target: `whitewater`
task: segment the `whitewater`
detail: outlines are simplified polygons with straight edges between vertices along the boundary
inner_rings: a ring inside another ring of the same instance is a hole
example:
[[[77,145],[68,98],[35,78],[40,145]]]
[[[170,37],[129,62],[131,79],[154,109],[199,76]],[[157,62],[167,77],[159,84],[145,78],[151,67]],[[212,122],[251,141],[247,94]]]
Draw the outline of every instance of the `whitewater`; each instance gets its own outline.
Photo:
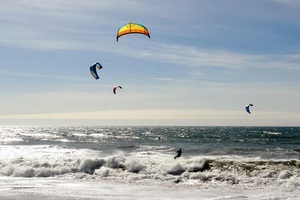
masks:
[[[97,127],[93,126],[79,127],[24,127],[2,126],[0,130],[0,200],[25,199],[117,199],[121,200],[134,199],[295,199],[300,199],[300,127],[294,127]],[[180,147],[183,152],[181,157],[174,159],[176,152]]]

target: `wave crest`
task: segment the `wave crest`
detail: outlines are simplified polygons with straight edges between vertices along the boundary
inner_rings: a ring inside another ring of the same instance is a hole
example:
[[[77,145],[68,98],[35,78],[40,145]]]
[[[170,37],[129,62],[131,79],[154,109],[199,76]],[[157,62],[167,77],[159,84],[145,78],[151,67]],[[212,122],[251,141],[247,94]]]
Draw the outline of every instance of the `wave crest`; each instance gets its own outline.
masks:
[[[168,183],[172,182],[185,184],[189,183],[198,184],[211,183],[209,184],[222,183],[226,183],[231,185],[238,184],[246,184],[253,183],[254,185],[269,184],[285,184],[293,187],[299,187],[300,183],[300,162],[296,160],[283,161],[259,160],[248,160],[228,158],[206,158],[200,157],[182,158],[175,160],[171,157],[160,157],[156,155],[148,156],[135,155],[125,156],[122,152],[115,155],[99,158],[84,158],[56,160],[49,160],[46,162],[40,162],[23,158],[0,164],[0,172],[3,176],[26,177],[44,177],[63,176],[75,178],[88,178],[115,181],[119,181],[134,182],[138,181],[143,182]]]

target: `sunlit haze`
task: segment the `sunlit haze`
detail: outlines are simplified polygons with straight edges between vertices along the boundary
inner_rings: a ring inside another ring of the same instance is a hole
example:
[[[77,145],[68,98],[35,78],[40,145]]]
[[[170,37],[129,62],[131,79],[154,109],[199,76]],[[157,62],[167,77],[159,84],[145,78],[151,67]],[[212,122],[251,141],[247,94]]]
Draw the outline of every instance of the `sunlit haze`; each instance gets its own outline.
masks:
[[[300,26],[300,1],[262,0],[243,1],[237,0],[224,1],[210,0],[176,0],[172,1],[142,0],[113,1],[79,0],[72,1],[50,0],[23,0],[21,1],[3,1],[0,10],[0,90],[0,125],[112,125],[161,126],[165,125],[200,126],[299,126],[300,122],[300,42],[299,38]],[[149,30],[151,38],[140,34],[130,34],[122,36],[116,41],[117,29],[128,22],[143,24]],[[104,67],[97,72],[101,79],[96,80],[90,75],[89,67],[97,62]],[[254,104],[251,115],[245,111],[245,106],[250,103]],[[112,88],[118,84],[123,88],[113,95]]]

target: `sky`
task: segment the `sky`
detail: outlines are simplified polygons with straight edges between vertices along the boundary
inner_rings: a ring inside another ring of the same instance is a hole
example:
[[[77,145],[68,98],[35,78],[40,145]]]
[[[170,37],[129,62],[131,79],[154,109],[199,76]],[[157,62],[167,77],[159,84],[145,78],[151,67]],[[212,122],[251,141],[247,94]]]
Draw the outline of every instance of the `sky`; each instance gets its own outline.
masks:
[[[166,0],[72,0],[68,1],[56,0],[1,0],[0,13],[0,125],[59,126],[70,125],[88,126],[92,125],[107,126],[278,126],[300,126],[300,22],[300,0]],[[151,38],[138,34],[125,35],[116,40],[117,29],[128,22],[140,23],[147,27]],[[101,63],[104,68],[98,71],[100,79],[96,80],[90,75],[89,67],[97,62]],[[253,103],[252,114],[245,113],[245,105]],[[112,88],[118,84],[123,87],[113,95]]]

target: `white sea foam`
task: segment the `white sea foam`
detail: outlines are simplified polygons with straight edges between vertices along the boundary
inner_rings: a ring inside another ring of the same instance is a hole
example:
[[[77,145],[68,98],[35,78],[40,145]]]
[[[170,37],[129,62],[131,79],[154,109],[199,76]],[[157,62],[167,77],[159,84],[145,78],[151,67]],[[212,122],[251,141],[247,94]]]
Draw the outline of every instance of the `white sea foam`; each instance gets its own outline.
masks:
[[[186,128],[153,128],[153,132],[146,128],[95,128],[91,127],[41,128],[14,128],[5,127],[0,130],[2,141],[0,138],[0,199],[14,191],[14,195],[33,194],[37,194],[36,199],[43,199],[48,194],[55,196],[51,199],[93,199],[101,195],[101,199],[244,199],[299,199],[300,175],[299,151],[294,151],[297,147],[288,148],[284,145],[278,146],[275,140],[283,138],[284,142],[291,138],[289,145],[295,145],[294,139],[297,135],[289,133],[282,135],[263,133],[257,130],[259,137],[254,134],[248,138],[244,138],[237,135],[243,133],[244,129],[229,138],[227,132],[231,130],[225,128],[217,129],[220,133],[216,134],[213,129],[208,129],[207,135],[201,135],[206,129],[189,128],[192,132],[190,136]],[[174,161],[174,152],[184,144],[183,155]],[[159,141],[155,141],[159,131],[166,133]],[[226,146],[231,140],[238,145],[232,147]],[[248,151],[249,145],[256,144],[252,151]]]
[[[0,146],[0,157],[1,161],[0,166],[0,173],[2,176],[19,177],[55,177],[59,179],[77,179],[120,182],[133,183],[138,183],[150,185],[173,185],[174,187],[188,185],[204,187],[216,186],[223,187],[224,185],[231,186],[236,185],[236,188],[243,187],[258,187],[273,186],[289,188],[293,191],[299,189],[300,181],[300,176],[299,161],[265,161],[257,159],[252,160],[239,158],[239,160],[228,157],[193,157],[181,158],[174,160],[172,155],[164,154],[150,154],[141,156],[140,151],[136,154],[128,154],[121,152],[108,156],[101,156],[98,151],[87,149],[76,149],[45,145],[38,145],[36,146]]]
[[[166,186],[148,185],[122,183],[113,183],[104,181],[100,182],[93,180],[82,180],[78,181],[62,179],[58,180],[56,179],[34,178],[28,179],[22,178],[0,177],[0,194],[1,200],[21,199],[24,200],[38,200],[42,199],[49,200],[76,200],[91,199],[114,200],[130,200],[134,199],[153,200],[171,200],[169,199],[177,200],[181,199],[194,200],[198,199],[205,200],[242,200],[246,199],[255,200],[268,200],[281,199],[290,200],[299,199],[300,195],[299,191],[292,191],[287,188],[279,188],[274,186],[262,188],[233,187],[223,186],[217,187],[213,185],[202,187],[193,187],[179,186],[173,187],[170,185]]]
[[[282,135],[283,133],[284,132],[279,132],[267,131],[263,131],[263,133],[271,135]]]

